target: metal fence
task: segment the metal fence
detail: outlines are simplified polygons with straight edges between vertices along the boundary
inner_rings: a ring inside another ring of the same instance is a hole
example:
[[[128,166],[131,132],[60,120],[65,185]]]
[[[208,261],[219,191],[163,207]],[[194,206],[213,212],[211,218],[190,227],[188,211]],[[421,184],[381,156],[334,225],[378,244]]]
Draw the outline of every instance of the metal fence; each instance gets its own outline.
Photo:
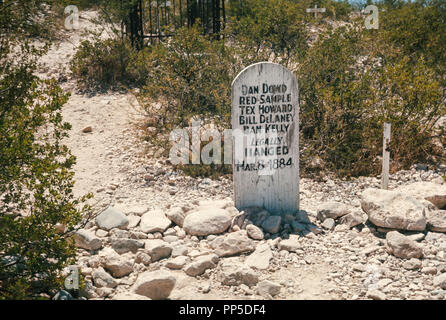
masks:
[[[128,15],[123,24],[125,32],[130,39],[133,45],[139,48],[143,47],[146,43],[145,38],[150,43],[172,36],[178,28],[185,26],[189,27],[200,21],[204,31],[207,34],[212,34],[216,37],[220,37],[226,23],[226,15],[225,0],[125,0],[121,0],[121,7],[127,6],[128,10]]]

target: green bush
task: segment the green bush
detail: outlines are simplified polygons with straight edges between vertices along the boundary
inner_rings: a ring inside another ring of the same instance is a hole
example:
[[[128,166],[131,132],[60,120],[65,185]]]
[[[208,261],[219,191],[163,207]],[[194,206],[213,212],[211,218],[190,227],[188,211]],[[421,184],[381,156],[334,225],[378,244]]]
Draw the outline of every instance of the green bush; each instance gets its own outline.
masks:
[[[72,192],[73,184],[73,173],[71,169],[75,161],[68,149],[62,142],[71,126],[62,120],[61,109],[69,97],[53,80],[40,80],[33,74],[36,69],[38,57],[44,53],[47,46],[37,49],[31,43],[31,38],[39,27],[31,27],[28,18],[40,11],[32,6],[26,8],[20,7],[24,4],[16,1],[0,7],[0,213],[0,299],[19,299],[38,298],[41,293],[50,294],[61,287],[62,282],[61,273],[62,269],[73,262],[76,254],[75,247],[69,238],[76,225],[80,221],[82,213],[89,213],[88,207],[80,207],[86,198],[75,199]],[[57,230],[56,223],[65,226],[65,230]]]
[[[243,3],[241,14],[237,9],[237,4],[233,3],[234,9],[234,16],[230,25],[232,27],[230,32],[235,37],[237,44],[252,52],[256,55],[263,55],[263,60],[273,60],[282,64],[288,66],[292,59],[298,59],[303,57],[308,47],[307,42],[308,34],[306,26],[306,22],[307,18],[305,10],[301,3],[295,3],[289,0],[266,1],[256,0],[248,0]]]
[[[129,68],[135,68],[131,64],[133,58],[137,53],[126,40],[114,39],[108,39],[106,40],[100,40],[92,41],[86,40],[81,42],[80,46],[70,62],[70,69],[72,73],[76,78],[79,84],[84,88],[103,88],[116,87],[137,82],[137,80],[131,72],[129,72]]]
[[[412,64],[407,57],[398,56],[397,52],[389,52],[393,47],[386,46],[386,59],[377,53],[364,50],[369,47],[363,43],[368,40],[366,33],[361,33],[359,26],[348,28],[339,28],[322,35],[319,40],[309,51],[306,59],[298,70],[300,85],[302,142],[306,151],[302,156],[304,166],[309,163],[315,154],[323,159],[328,169],[337,172],[341,175],[359,175],[376,174],[380,172],[380,156],[382,152],[382,135],[384,122],[390,122],[392,126],[392,170],[401,169],[420,161],[437,161],[442,152],[434,143],[435,132],[434,127],[442,116],[446,116],[446,111],[439,82],[435,80],[434,73],[422,60]]]
[[[167,131],[177,126],[183,127],[187,125],[191,117],[197,115],[203,118],[210,117],[216,117],[224,123],[229,123],[231,112],[230,96],[231,92],[231,82],[241,68],[237,61],[235,50],[226,46],[223,40],[213,40],[207,36],[203,35],[198,26],[189,29],[185,28],[179,29],[173,38],[167,43],[161,43],[150,48],[146,53],[146,60],[150,63],[147,82],[142,89],[140,98],[149,113],[157,112],[159,117],[158,127]],[[161,110],[152,110],[153,102],[159,102],[162,106]]]

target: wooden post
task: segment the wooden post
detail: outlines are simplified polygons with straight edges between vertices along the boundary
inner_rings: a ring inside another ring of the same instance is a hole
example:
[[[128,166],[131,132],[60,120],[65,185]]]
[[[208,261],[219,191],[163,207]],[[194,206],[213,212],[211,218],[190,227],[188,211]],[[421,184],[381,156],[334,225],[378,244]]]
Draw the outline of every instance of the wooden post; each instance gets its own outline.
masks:
[[[383,154],[382,175],[382,189],[388,189],[389,179],[389,170],[390,154],[390,150],[391,128],[391,124],[389,123],[384,123],[383,147]]]

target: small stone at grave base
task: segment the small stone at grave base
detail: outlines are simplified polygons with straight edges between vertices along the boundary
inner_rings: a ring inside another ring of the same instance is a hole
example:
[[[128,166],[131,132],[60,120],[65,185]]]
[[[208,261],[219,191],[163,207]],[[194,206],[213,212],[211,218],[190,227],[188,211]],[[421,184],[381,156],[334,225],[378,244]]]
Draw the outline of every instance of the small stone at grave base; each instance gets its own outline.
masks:
[[[264,238],[264,234],[262,230],[258,227],[252,224],[251,224],[246,227],[246,230],[249,237],[255,240],[263,240]]]
[[[231,216],[226,210],[222,209],[215,208],[213,209],[205,209],[191,213],[185,217],[183,227],[187,234],[198,236],[206,236],[212,234],[218,234],[222,233],[228,229],[231,224],[232,220]]]
[[[327,220],[326,218],[322,224],[322,227],[325,229],[330,230],[330,231],[334,229],[335,225],[335,220],[331,218],[328,218]]]
[[[281,219],[282,220],[280,216],[269,216],[262,224],[262,228],[267,232],[273,234],[278,233],[280,228],[281,223]]]
[[[293,221],[291,224],[292,230],[295,232],[302,232],[306,230],[306,225],[297,221]]]

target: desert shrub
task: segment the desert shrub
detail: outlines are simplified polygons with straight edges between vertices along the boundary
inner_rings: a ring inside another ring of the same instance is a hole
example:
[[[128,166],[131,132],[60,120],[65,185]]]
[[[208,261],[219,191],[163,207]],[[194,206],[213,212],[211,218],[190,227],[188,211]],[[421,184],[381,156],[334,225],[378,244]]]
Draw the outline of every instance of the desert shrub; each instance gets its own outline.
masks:
[[[300,58],[304,56],[308,46],[307,41],[308,35],[306,27],[306,21],[305,10],[301,3],[297,3],[289,0],[267,1],[255,0],[248,0],[239,8],[236,3],[233,3],[234,16],[231,22],[232,33],[239,45],[249,49],[254,48],[255,55],[264,55],[263,60],[272,60],[280,62],[286,66],[290,63],[292,58]]]
[[[230,98],[231,82],[241,67],[237,62],[237,58],[234,49],[226,46],[223,40],[214,40],[203,34],[198,26],[191,28],[181,28],[168,43],[161,43],[150,48],[150,52],[146,52],[146,58],[150,64],[148,77],[146,85],[142,89],[141,99],[149,113],[154,102],[159,102],[163,108],[157,111],[159,118],[158,127],[170,130],[176,126],[185,127],[192,116],[198,115],[203,118],[214,117],[225,123],[229,123],[231,111]]]
[[[29,17],[40,12],[45,13],[36,1],[30,1],[30,7],[22,8],[23,2],[13,1],[0,5],[0,299],[20,299],[37,298],[40,293],[51,293],[61,287],[61,271],[67,265],[72,263],[75,257],[76,251],[69,234],[80,220],[82,212],[88,213],[88,207],[81,207],[84,199],[75,199],[72,192],[73,182],[73,173],[71,168],[75,160],[61,140],[67,135],[70,125],[62,121],[61,109],[68,97],[53,80],[41,80],[34,76],[38,57],[44,53],[47,46],[34,47],[31,42],[31,38],[40,27],[30,25]],[[65,226],[65,230],[56,230],[56,223]]]
[[[302,155],[304,166],[315,154],[323,159],[328,169],[335,171],[342,175],[362,175],[379,173],[382,150],[382,130],[384,122],[390,122],[392,126],[392,170],[406,168],[417,161],[439,160],[435,156],[443,152],[432,142],[436,135],[434,127],[446,111],[439,82],[435,80],[434,73],[422,60],[413,63],[406,57],[401,57],[396,49],[385,54],[392,59],[386,59],[378,54],[364,50],[368,34],[359,32],[358,27],[342,28],[325,33],[309,51],[306,59],[298,71],[300,83],[302,142],[305,146],[306,153]],[[393,50],[388,45],[385,50]]]
[[[127,41],[119,39],[107,39],[105,40],[97,40],[93,41],[87,40],[83,40],[70,63],[70,69],[80,85],[85,88],[96,88],[100,87],[104,88],[115,87],[127,84],[134,80],[128,69],[134,50]]]
[[[446,44],[446,2],[443,0],[418,0],[411,3],[405,3],[398,1],[391,3],[385,2],[381,5],[387,10],[380,12],[380,29],[383,40],[394,45],[400,49],[402,54],[408,56],[413,63],[423,57],[426,64],[435,70],[436,74],[442,82],[442,86],[446,86]]]
[[[156,45],[145,51],[145,61],[149,61],[147,84],[142,88],[139,99],[149,115],[151,132],[148,139],[160,148],[164,148],[169,144],[168,140],[170,131],[177,128],[184,128],[188,127],[192,118],[202,119],[204,123],[214,123],[219,130],[230,128],[231,108],[231,84],[236,75],[246,66],[261,59],[244,50],[239,50],[238,46],[227,46],[224,40],[216,40],[204,34],[198,25],[193,27],[180,29],[170,41]],[[232,170],[231,166],[215,165],[210,166],[202,165],[187,165],[178,167],[186,173],[193,176],[217,176],[226,174]]]

